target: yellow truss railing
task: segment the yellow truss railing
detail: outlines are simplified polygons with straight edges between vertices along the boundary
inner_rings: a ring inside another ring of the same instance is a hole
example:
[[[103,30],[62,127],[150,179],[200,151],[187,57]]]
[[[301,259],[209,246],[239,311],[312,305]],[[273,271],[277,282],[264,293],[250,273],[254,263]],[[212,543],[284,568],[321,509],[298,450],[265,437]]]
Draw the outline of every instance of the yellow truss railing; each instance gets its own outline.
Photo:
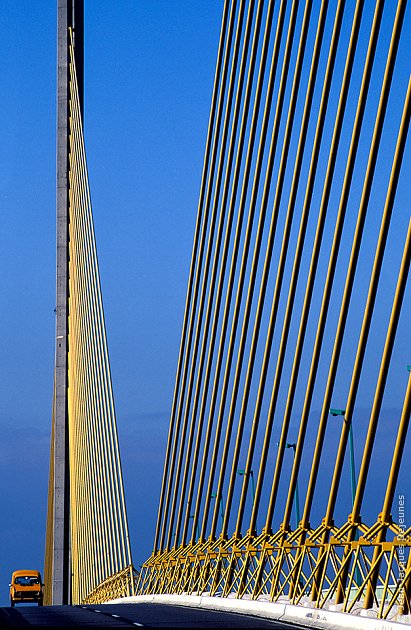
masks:
[[[135,587],[138,580],[139,575],[132,565],[130,565],[121,571],[109,577],[100,584],[90,593],[85,598],[82,603],[87,604],[98,604],[135,595],[136,589]]]
[[[361,535],[354,543],[348,540],[349,526],[338,531],[332,528],[330,542],[325,545],[321,544],[324,527],[306,533],[307,537],[306,543],[300,547],[296,541],[301,531],[289,532],[286,537],[282,531],[274,535],[246,536],[242,539],[219,540],[180,548],[161,554],[154,555],[144,564],[137,582],[138,595],[157,593],[187,594],[196,595],[206,593],[212,596],[232,596],[271,601],[286,601],[293,604],[307,603],[313,607],[321,608],[339,604],[338,611],[351,612],[364,607],[364,599],[368,589],[372,589],[378,618],[398,617],[409,612],[411,585],[411,538],[409,532],[402,534],[398,527],[390,526],[392,540],[376,543],[378,532],[384,525],[378,523],[372,528],[360,525]],[[340,587],[340,597],[336,597]]]

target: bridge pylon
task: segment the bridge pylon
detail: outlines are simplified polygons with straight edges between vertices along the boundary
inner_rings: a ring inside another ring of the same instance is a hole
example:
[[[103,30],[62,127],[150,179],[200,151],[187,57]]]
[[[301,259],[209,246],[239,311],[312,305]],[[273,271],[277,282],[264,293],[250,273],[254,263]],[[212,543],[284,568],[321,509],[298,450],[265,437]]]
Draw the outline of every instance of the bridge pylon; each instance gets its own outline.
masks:
[[[57,203],[56,336],[54,386],[45,563],[45,603],[56,605],[79,603],[103,584],[120,582],[124,584],[124,574],[131,594],[133,587],[133,573],[112,387],[101,292],[83,133],[83,76],[84,0],[58,0],[57,93]]]

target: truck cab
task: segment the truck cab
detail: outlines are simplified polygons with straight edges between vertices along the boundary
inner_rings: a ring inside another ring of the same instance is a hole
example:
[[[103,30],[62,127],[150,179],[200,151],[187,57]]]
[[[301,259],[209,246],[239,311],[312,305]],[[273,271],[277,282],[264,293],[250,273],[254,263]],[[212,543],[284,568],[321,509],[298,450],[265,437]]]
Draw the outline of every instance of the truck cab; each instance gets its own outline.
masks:
[[[43,605],[43,586],[40,572],[35,570],[18,570],[13,572],[10,585],[10,603],[11,607],[14,607],[16,603],[27,603],[32,602],[37,603],[39,607]]]

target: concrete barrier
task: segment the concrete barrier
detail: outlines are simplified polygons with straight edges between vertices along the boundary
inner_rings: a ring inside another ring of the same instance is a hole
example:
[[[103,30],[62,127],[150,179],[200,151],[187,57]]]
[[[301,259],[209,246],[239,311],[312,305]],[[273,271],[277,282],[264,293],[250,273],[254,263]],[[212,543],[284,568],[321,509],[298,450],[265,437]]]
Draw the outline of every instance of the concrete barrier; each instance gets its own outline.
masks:
[[[211,597],[206,594],[200,596],[192,595],[170,595],[146,595],[123,598],[106,602],[107,604],[124,603],[154,603],[206,608],[246,614],[290,622],[303,627],[329,629],[352,628],[356,630],[399,630],[411,625],[411,616],[405,616],[397,620],[388,620],[378,619],[376,610],[365,611],[359,608],[352,614],[343,613],[337,610],[326,610],[314,608],[306,604],[297,606],[282,602],[270,602],[261,600],[238,599],[234,597]]]

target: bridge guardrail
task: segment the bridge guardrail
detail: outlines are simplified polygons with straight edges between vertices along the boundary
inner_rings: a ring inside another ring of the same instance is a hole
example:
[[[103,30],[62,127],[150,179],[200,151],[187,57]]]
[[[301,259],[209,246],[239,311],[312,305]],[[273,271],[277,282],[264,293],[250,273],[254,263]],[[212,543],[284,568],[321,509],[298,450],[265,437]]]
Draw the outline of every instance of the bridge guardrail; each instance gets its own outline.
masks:
[[[129,565],[127,568],[109,577],[99,585],[90,593],[87,596],[82,603],[87,604],[98,604],[106,602],[110,600],[127,597],[135,595],[135,585],[139,575],[133,565]]]

